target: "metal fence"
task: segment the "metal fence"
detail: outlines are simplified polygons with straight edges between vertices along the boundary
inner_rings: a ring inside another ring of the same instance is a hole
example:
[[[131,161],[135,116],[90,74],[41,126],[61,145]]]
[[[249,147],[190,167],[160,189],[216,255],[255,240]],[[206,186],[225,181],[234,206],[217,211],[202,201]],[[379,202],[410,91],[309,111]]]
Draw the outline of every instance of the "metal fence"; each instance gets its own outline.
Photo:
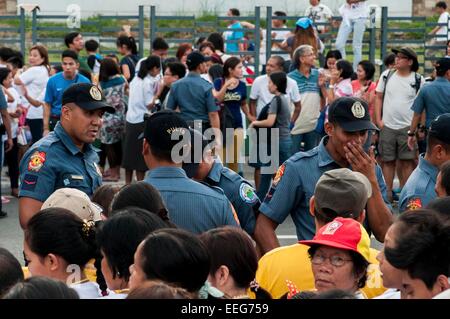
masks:
[[[163,36],[173,49],[179,44],[187,42],[194,45],[198,38],[214,32],[222,33],[231,30],[226,27],[230,20],[247,21],[254,25],[254,28],[233,29],[233,31],[241,31],[246,33],[246,38],[242,40],[225,40],[225,44],[236,43],[242,43],[253,50],[232,53],[252,57],[250,65],[254,66],[255,76],[259,75],[261,50],[265,51],[266,58],[273,54],[287,53],[273,48],[274,42],[279,41],[271,38],[272,31],[286,30],[272,28],[272,21],[280,17],[273,16],[272,7],[255,7],[254,12],[246,16],[238,17],[216,16],[205,21],[201,17],[191,16],[166,16],[158,15],[155,6],[139,6],[136,15],[128,15],[98,16],[81,22],[79,30],[86,38],[95,38],[100,44],[100,53],[105,54],[115,52],[115,43],[117,35],[121,30],[121,23],[125,22],[132,25],[131,31],[136,35],[140,56],[144,55],[150,49],[151,43],[157,36]],[[363,41],[363,58],[378,63],[383,60],[392,47],[405,46],[411,46],[418,54],[422,71],[429,72],[432,68],[432,62],[441,56],[445,55],[447,36],[441,36],[429,35],[429,29],[438,25],[443,26],[448,25],[429,21],[424,17],[400,17],[388,16],[388,7],[383,7],[380,21],[376,21],[374,9],[371,11]],[[70,15],[40,15],[37,10],[32,10],[31,18],[27,18],[22,7],[18,15],[8,16],[0,16],[0,44],[19,47],[22,52],[32,45],[39,43],[46,45],[49,49],[50,54],[60,53],[64,46],[64,34],[75,30],[67,27],[66,21]],[[319,35],[324,44],[327,50],[333,48],[338,29],[333,23],[318,23],[329,30]],[[298,16],[283,17],[293,29]],[[348,41],[348,55],[352,56],[351,37]],[[445,41],[436,43],[434,40],[439,37]],[[265,39],[265,47],[261,47],[262,39]],[[340,20],[340,17],[333,17],[332,20]]]

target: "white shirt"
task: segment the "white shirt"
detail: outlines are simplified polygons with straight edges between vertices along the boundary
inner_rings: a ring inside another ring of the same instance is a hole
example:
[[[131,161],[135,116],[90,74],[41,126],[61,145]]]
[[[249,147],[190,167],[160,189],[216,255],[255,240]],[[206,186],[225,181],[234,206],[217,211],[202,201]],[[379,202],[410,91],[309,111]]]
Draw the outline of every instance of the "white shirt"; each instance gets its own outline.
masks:
[[[101,297],[102,297],[101,292],[97,283],[92,282],[87,282],[70,285],[70,288],[73,288],[78,294],[81,300],[82,299],[97,299]]]
[[[20,101],[20,95],[14,87],[12,87],[7,89],[10,94],[14,97],[14,101],[13,102],[9,102],[7,103],[8,107],[7,108],[8,113],[14,113],[17,109],[18,104]],[[17,137],[18,125],[18,118],[14,118],[10,117],[11,129],[12,137],[13,139]],[[6,101],[8,98],[6,95],[5,97]]]
[[[415,79],[415,74],[413,71],[408,77],[402,77],[398,75],[398,72],[395,72],[388,81],[382,109],[383,114],[382,119],[386,127],[396,130],[403,129],[411,125],[414,111],[410,110],[416,96]],[[387,69],[380,77],[376,91],[383,94],[385,83],[384,77],[390,72]],[[424,82],[423,76],[421,78],[422,86]]]
[[[142,123],[144,120],[144,114],[148,112],[147,105],[150,104],[154,96],[157,92],[161,76],[159,75],[156,77],[152,77],[148,75],[143,80],[137,76],[134,77],[130,84],[129,93],[128,110],[126,116],[126,121],[133,124]]]
[[[445,26],[441,26],[439,30],[437,31],[436,35],[443,35],[448,37],[450,35],[449,30],[450,26],[449,17],[450,16],[448,12],[446,11],[440,15],[438,22],[439,24],[444,23],[449,25]],[[445,37],[439,37],[435,39],[437,40],[435,41],[442,42],[447,42],[447,38]]]
[[[268,75],[261,75],[255,79],[251,89],[250,95],[250,99],[257,100],[257,116],[263,108],[263,107],[271,102],[274,97],[274,95],[269,92],[268,85]],[[301,98],[296,81],[288,77],[287,82],[286,97],[289,103],[289,104],[294,103],[301,101]]]
[[[316,23],[327,23],[329,20],[333,15],[333,13],[331,9],[327,6],[323,4],[319,4],[315,6],[309,6],[305,11],[304,16],[306,16],[313,20]],[[320,25],[316,27],[319,31],[323,31],[326,27],[322,25]]]
[[[276,34],[275,35],[274,39],[277,40],[283,40],[277,43],[281,43],[280,44],[284,41],[290,36],[292,35],[290,31],[287,27],[288,26],[283,26],[284,30],[285,29],[287,30],[275,31],[271,31]],[[290,55],[288,54],[275,54],[280,56],[286,61],[290,61],[291,59]],[[274,51],[282,51],[280,48],[273,46],[272,49]]]
[[[31,67],[24,72],[19,76],[20,79],[25,86],[28,92],[29,96],[34,99],[38,99],[38,98],[46,88],[49,77],[48,69],[44,66],[35,66]],[[27,119],[43,119],[43,106],[37,107],[32,106],[26,101],[24,106],[28,108]]]
[[[346,2],[339,8],[339,12],[341,15],[344,21],[345,21],[362,18],[367,18],[368,14],[368,9],[365,1],[364,1],[356,3],[350,4]]]
[[[401,299],[401,294],[399,290],[395,289],[387,289],[384,293],[380,295],[373,298],[371,299]]]

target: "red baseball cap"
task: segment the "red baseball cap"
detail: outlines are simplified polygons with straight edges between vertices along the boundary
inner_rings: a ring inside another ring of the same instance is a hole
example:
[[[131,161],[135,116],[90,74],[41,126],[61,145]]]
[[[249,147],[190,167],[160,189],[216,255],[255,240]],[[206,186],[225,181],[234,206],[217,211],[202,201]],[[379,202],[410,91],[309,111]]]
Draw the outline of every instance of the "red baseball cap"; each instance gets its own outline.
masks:
[[[360,223],[353,219],[338,217],[336,219],[322,227],[317,233],[312,240],[307,240],[299,241],[299,243],[310,246],[315,245],[320,245],[357,252],[369,262],[370,250],[370,239],[368,233]]]

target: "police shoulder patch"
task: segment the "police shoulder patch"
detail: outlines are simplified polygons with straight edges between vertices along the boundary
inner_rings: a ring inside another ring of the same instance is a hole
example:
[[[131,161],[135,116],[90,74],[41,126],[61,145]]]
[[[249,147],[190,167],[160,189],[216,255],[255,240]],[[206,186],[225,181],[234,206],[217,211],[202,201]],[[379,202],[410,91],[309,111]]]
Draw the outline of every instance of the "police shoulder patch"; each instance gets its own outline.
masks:
[[[38,179],[38,176],[30,174],[25,174],[25,175],[21,184],[21,189],[27,191],[34,191],[36,187]]]
[[[406,208],[407,206],[407,210],[415,210],[419,209],[423,207],[422,203],[421,198],[415,197],[416,198],[411,198],[408,202]]]
[[[246,203],[252,204],[257,202],[258,198],[253,187],[246,183],[242,183],[240,186],[239,193],[241,199]]]
[[[35,151],[31,156],[28,165],[28,171],[37,172],[42,168],[46,160],[46,153],[44,152]]]
[[[272,184],[273,187],[276,187],[281,180],[282,176],[284,175],[285,169],[285,164],[282,164],[277,171],[277,172]]]

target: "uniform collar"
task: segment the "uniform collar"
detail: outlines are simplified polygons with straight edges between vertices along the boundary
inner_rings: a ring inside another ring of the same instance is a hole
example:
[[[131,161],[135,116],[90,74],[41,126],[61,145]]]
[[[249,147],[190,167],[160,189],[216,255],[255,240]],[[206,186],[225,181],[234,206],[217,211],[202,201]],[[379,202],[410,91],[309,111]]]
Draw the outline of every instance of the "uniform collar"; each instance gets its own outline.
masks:
[[[434,181],[436,181],[438,173],[439,173],[439,169],[424,158],[424,154],[421,154],[419,157],[419,165],[420,169],[427,173],[431,178]]]
[[[213,181],[214,182],[219,183],[219,182],[221,178],[221,172],[223,168],[223,165],[217,160],[215,160],[211,169],[207,177],[209,179]]]
[[[326,147],[327,142],[329,141],[329,137],[327,136],[321,140],[321,141],[318,147],[318,153],[319,163],[319,167],[324,167],[333,163],[335,163],[335,161],[331,156],[327,150]]]
[[[450,82],[444,77],[436,77],[435,82],[446,82],[444,83]]]
[[[190,71],[187,75],[187,77],[192,77],[199,78],[200,76],[200,74],[196,72],[192,71]]]
[[[79,153],[83,153],[74,143],[71,137],[70,137],[62,126],[59,120],[54,129],[55,133],[66,147],[72,154],[73,155],[75,155]],[[85,153],[87,153],[91,151],[95,151],[91,144],[85,143],[84,150],[85,148]]]
[[[185,172],[182,168],[178,167],[163,166],[161,167],[157,167],[149,171],[148,176],[150,178],[188,178]]]

